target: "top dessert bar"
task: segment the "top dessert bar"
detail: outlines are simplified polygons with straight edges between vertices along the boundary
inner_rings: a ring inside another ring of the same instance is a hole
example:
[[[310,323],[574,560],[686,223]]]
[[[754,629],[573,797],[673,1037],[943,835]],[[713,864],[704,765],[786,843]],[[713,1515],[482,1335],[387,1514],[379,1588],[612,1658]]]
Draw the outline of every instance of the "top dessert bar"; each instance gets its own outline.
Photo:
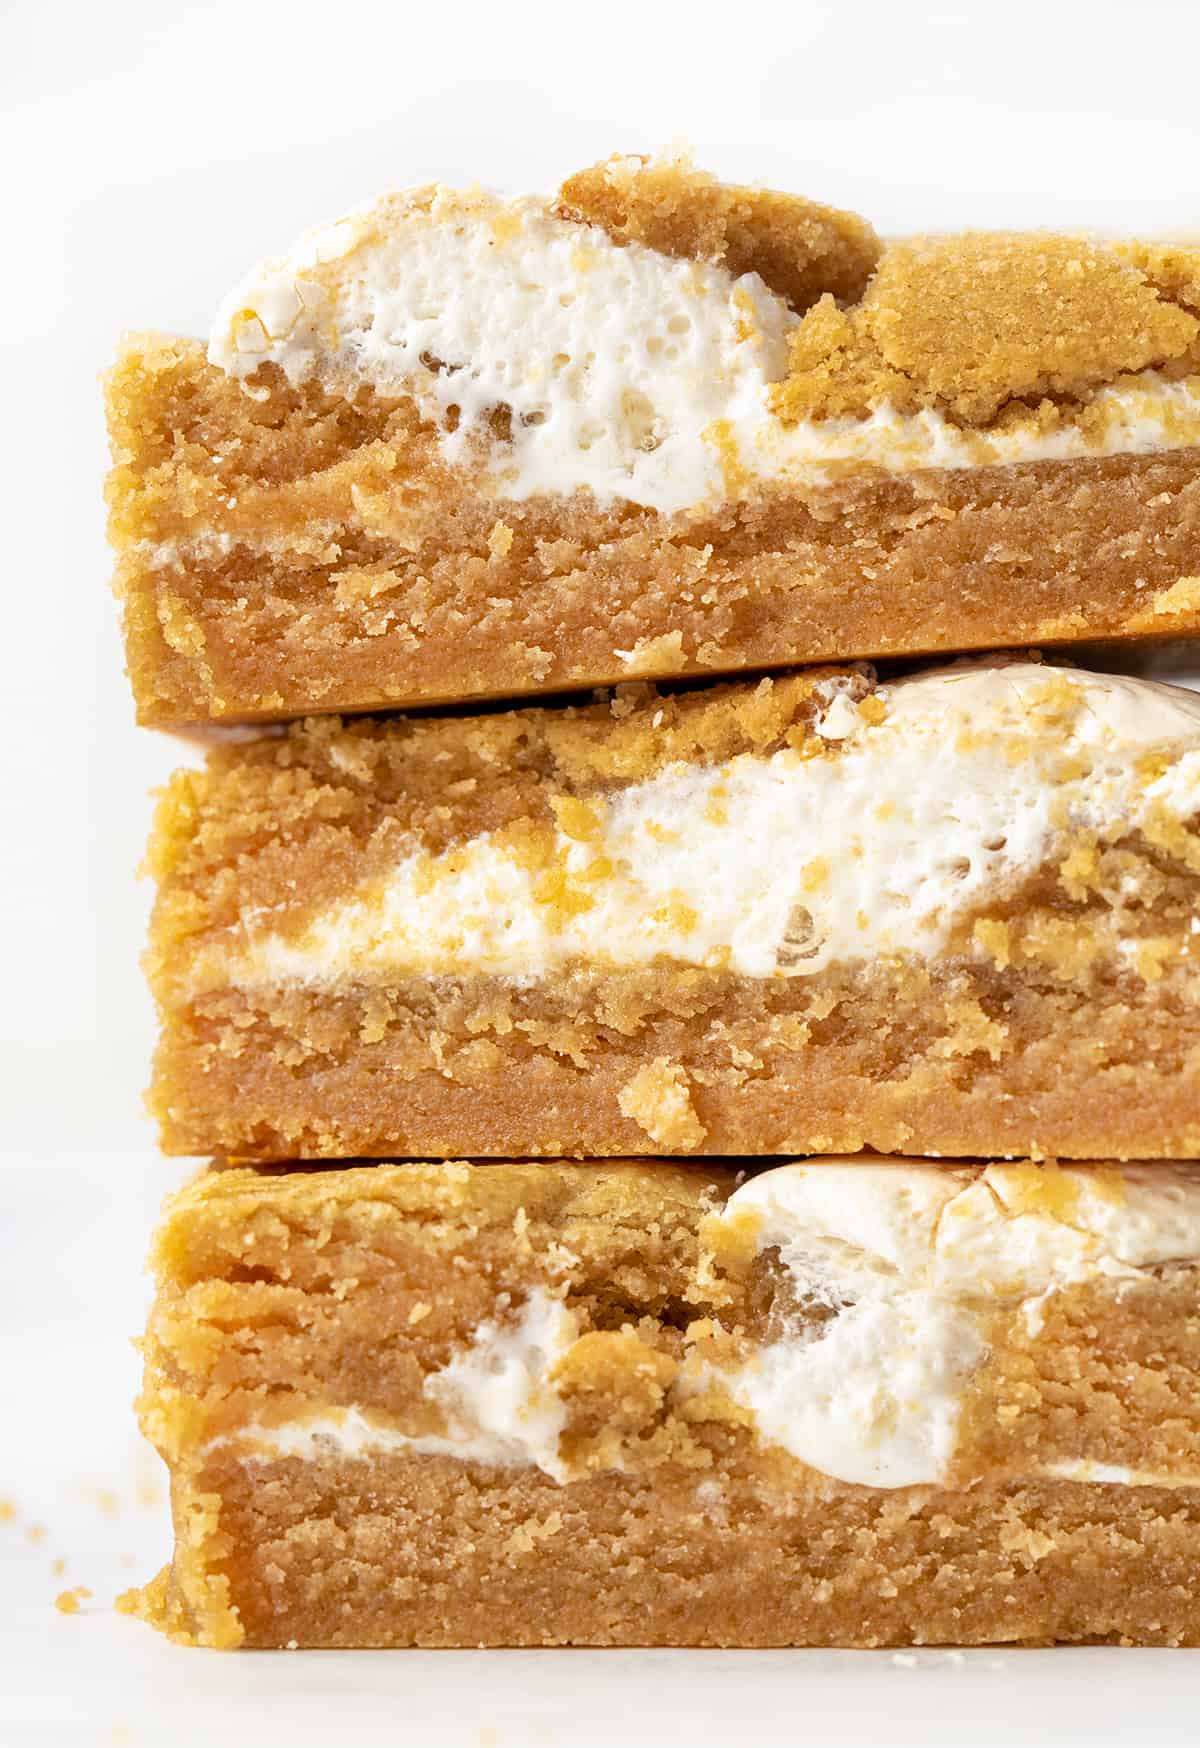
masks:
[[[720,184],[681,159],[616,158],[566,180],[555,198],[512,201],[432,187],[382,197],[253,270],[219,309],[209,343],[158,334],[129,338],[108,381],[111,521],[130,670],[141,720],[162,725],[407,706],[824,660],[1200,631],[1200,247],[1046,234],[976,233],[881,243],[865,220],[787,194]]]

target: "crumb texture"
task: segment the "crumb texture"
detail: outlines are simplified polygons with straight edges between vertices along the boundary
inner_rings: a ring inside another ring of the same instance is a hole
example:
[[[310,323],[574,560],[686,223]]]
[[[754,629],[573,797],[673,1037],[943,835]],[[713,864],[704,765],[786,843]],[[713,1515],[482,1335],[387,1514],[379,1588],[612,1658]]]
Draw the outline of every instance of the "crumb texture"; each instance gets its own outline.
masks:
[[[861,302],[846,310],[826,294],[794,334],[790,376],[777,395],[783,417],[865,416],[881,403],[906,413],[933,408],[966,425],[989,425],[1006,407],[1023,417],[1045,400],[1051,417],[1063,401],[1086,401],[1098,387],[1147,369],[1169,367],[1184,375],[1196,371],[1200,322],[1132,262],[1110,247],[1083,239],[1033,234],[977,233],[960,237],[920,238],[890,244]]]
[[[813,1498],[775,1510],[734,1487],[727,1498],[734,1533],[706,1524],[692,1488],[614,1480],[580,1484],[566,1501],[550,1482],[456,1470],[433,1459],[390,1459],[371,1464],[275,1462],[219,1474],[232,1541],[241,1551],[234,1565],[237,1614],[221,1636],[197,1636],[176,1596],[187,1572],[182,1560],[150,1618],[187,1642],[268,1647],[649,1645],[759,1647],[1094,1642],[1158,1645],[1196,1644],[1200,1633],[1191,1597],[1200,1511],[1196,1491],[1153,1490],[1131,1503],[1112,1490],[1061,1483],[894,1502]]]
[[[1200,1128],[1193,1091],[1200,1053],[1192,973],[1174,974],[1152,984],[1101,975],[1072,984],[1035,967],[998,970],[960,963],[831,974],[770,984],[690,971],[586,977],[521,992],[482,978],[320,992],[291,987],[220,991],[166,1004],[150,1102],[169,1154],[328,1159],[401,1153],[553,1156],[565,1152],[602,1156],[670,1150],[742,1155],[874,1150],[965,1156],[1052,1152],[1068,1157],[1199,1157]]]

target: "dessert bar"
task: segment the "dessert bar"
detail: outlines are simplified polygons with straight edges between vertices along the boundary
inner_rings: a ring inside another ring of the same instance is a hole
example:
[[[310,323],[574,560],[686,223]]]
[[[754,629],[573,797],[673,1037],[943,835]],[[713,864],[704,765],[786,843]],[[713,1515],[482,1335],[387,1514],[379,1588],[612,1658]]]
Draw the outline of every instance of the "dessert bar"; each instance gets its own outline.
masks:
[[[156,1245],[158,1292],[147,1332],[142,1424],[170,1466],[176,1543],[172,1564],[146,1591],[124,1600],[181,1639],[210,1646],[593,1645],[883,1645],[1068,1640],[1198,1644],[1200,1551],[1200,1167],[971,1165],[835,1160],[780,1165],[742,1182],[728,1164],[386,1165],[303,1171],[207,1170],[172,1202]]]
[[[1178,636],[1200,630],[1200,248],[1036,233],[918,237],[882,244],[864,220],[784,193],[722,185],[679,159],[617,158],[566,180],[555,198],[512,201],[433,187],[384,196],[256,267],[220,306],[208,342],[155,333],[128,339],[109,378],[110,509],[130,671],[141,721],[166,724],[397,707],[812,662],[1101,638]]]
[[[1185,689],[1028,662],[990,660],[879,683],[867,669],[820,670],[669,695],[644,687],[578,709],[537,707],[448,718],[315,718],[217,748],[204,770],[179,773],[162,800],[150,858],[160,884],[148,963],[163,1023],[151,1098],[168,1152],[270,1158],[903,1152],[957,1156],[1190,1157],[1200,1154],[1200,698]]]

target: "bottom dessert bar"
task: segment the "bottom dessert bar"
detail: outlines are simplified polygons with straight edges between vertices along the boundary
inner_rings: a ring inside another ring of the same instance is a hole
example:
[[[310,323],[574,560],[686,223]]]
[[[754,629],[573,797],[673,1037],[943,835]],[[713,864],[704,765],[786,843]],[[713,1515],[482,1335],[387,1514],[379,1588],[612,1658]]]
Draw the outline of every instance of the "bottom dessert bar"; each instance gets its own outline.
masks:
[[[425,1164],[207,1170],[170,1203],[156,1246],[158,1293],[148,1328],[142,1424],[171,1469],[176,1548],[170,1567],[123,1603],[185,1641],[211,1646],[882,1645],[1073,1641],[1200,1644],[1200,1166],[957,1166],[857,1158],[777,1165],[744,1178],[723,1163]]]

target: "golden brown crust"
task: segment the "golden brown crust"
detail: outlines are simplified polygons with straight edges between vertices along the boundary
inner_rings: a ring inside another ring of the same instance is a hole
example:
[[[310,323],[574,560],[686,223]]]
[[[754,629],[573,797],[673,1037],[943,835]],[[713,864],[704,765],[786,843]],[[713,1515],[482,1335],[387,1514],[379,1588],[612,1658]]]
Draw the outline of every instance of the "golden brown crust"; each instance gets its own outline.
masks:
[[[600,226],[619,243],[638,242],[667,255],[720,263],[736,276],[753,271],[800,312],[827,292],[840,301],[859,298],[878,260],[881,245],[870,225],[856,215],[773,190],[724,184],[682,156],[652,159],[642,155],[616,155],[563,181],[556,205],[562,217]]]
[[[1134,266],[1159,292],[1163,298],[1193,312],[1200,312],[1200,247],[1183,242],[1120,240],[1112,244],[1114,252]]]

